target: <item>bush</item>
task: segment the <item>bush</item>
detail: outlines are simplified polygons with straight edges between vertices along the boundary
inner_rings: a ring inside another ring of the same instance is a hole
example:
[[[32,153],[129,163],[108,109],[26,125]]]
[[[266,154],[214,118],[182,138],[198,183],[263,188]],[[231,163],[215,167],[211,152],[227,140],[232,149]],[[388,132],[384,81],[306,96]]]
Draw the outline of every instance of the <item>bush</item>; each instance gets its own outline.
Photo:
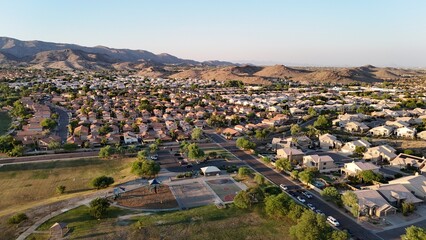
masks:
[[[17,214],[16,214],[9,218],[7,222],[10,224],[18,224],[28,219],[27,215],[24,213],[19,213]]]
[[[409,202],[403,202],[402,205],[402,212],[404,216],[408,216],[409,215],[413,212],[414,212],[415,208],[415,205],[413,203]]]
[[[99,176],[101,177],[94,178],[91,183],[92,186],[98,189],[105,188],[109,186],[114,183],[114,179],[111,177],[103,176]]]
[[[261,185],[265,184],[265,177],[262,175],[258,173],[256,173],[254,179],[259,185]]]
[[[58,194],[62,194],[65,193],[66,187],[63,185],[59,185],[58,187],[57,185],[56,191]]]

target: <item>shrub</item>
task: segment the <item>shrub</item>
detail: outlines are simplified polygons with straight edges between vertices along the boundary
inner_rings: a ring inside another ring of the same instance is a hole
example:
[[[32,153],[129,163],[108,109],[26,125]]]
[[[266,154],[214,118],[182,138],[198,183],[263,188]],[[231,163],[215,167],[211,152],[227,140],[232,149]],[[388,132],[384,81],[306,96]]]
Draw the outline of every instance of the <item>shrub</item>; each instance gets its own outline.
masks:
[[[18,224],[28,219],[27,215],[24,213],[19,213],[17,214],[16,214],[9,218],[7,222],[10,224]]]
[[[114,179],[111,177],[103,176],[99,176],[101,177],[94,178],[91,183],[92,186],[98,189],[105,188],[109,186],[114,183]]]
[[[66,187],[63,185],[59,185],[58,187],[57,185],[56,191],[58,194],[62,194],[65,193]]]

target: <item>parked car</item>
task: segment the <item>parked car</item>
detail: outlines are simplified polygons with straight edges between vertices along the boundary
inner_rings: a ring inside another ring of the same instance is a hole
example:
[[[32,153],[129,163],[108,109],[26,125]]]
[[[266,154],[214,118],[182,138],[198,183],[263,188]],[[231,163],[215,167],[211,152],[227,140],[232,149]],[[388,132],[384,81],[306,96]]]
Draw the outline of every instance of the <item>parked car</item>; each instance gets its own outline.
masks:
[[[187,163],[186,168],[192,168],[194,166],[192,164],[188,164]]]
[[[307,207],[313,211],[315,210],[315,206],[312,205],[314,204],[309,203],[308,202]]]
[[[289,191],[288,193],[292,196],[296,196],[295,192],[293,191]]]
[[[157,160],[158,159],[158,155],[152,155],[150,158],[153,160]]]
[[[307,201],[305,199],[299,196],[297,196],[297,198],[300,202],[304,203]]]
[[[288,190],[288,187],[283,184],[281,184],[279,185],[282,190],[284,191]]]
[[[340,224],[334,217],[330,216],[327,217],[327,222],[328,222],[332,225],[338,227],[336,226],[340,226]]]
[[[324,216],[326,215],[319,209],[316,209],[315,211],[316,213],[321,215]]]
[[[313,198],[311,197],[313,196],[309,193],[305,191],[301,193],[309,199]]]

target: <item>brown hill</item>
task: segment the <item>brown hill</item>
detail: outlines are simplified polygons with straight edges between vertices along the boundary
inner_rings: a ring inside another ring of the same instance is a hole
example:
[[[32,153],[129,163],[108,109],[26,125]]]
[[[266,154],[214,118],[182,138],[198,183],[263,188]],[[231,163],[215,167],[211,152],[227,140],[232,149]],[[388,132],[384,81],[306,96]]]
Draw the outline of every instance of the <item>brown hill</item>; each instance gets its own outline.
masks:
[[[265,67],[261,70],[255,73],[254,75],[263,77],[282,78],[291,78],[304,74],[308,73],[308,71],[306,70],[301,70],[288,67],[287,67],[283,65],[275,65],[273,66],[267,66]]]

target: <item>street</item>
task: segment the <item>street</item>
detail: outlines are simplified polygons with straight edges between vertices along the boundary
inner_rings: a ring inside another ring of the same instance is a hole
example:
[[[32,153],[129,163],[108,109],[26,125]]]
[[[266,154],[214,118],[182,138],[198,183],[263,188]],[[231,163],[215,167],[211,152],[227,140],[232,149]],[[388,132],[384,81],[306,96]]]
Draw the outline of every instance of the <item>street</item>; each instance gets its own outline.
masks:
[[[235,141],[228,141],[219,135],[215,133],[208,133],[208,136],[214,141],[232,153],[251,167],[263,175],[267,178],[272,182],[277,185],[283,184],[287,186],[291,189],[298,189],[302,188],[300,185],[290,180],[290,178],[282,174],[276,172],[271,168],[267,166],[252,156],[239,149],[235,145]],[[305,203],[311,203],[323,212],[328,216],[332,216],[336,218],[340,223],[340,229],[350,229],[352,234],[360,239],[367,240],[374,240],[381,239],[380,237],[372,233],[368,230],[356,223],[356,220],[349,217],[337,210],[336,210],[334,206],[331,206],[319,197],[314,194],[311,199],[305,199],[308,201]]]

